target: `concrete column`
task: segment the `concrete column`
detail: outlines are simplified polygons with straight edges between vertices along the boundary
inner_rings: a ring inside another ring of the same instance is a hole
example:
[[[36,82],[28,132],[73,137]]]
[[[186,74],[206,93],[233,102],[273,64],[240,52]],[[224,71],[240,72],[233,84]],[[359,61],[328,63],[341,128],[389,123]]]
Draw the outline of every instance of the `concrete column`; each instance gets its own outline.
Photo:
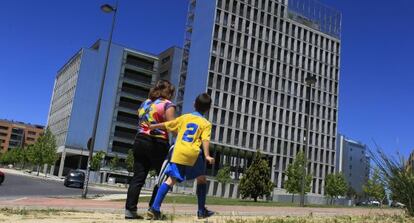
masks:
[[[54,174],[55,164],[51,166],[49,174],[52,175]]]
[[[230,190],[230,184],[228,183],[229,184],[225,184],[224,190],[225,189],[224,193],[224,197],[227,198],[231,197]]]
[[[78,167],[76,168],[81,169],[82,159],[83,159],[83,155],[80,155],[80,157],[78,163]]]
[[[283,179],[282,178],[282,174],[283,176],[282,171],[280,171],[278,175],[278,183],[277,188],[281,188],[282,180],[285,180]],[[281,161],[279,164],[280,166]]]
[[[222,183],[218,183],[216,196],[220,196],[221,198],[222,192]]]
[[[276,156],[274,156],[272,157],[271,172],[271,180],[274,186],[275,180],[275,170],[276,160]],[[272,190],[271,195],[271,196],[273,200],[274,190]],[[277,188],[277,185],[276,186]]]
[[[214,180],[209,180],[210,182],[209,187],[207,191],[207,195],[209,196],[213,196],[214,184]]]
[[[64,166],[66,154],[66,152],[67,151],[63,150],[61,156],[60,166],[59,168],[58,177],[62,177]]]
[[[237,194],[238,192],[238,186],[240,186],[236,183],[235,182],[232,196],[232,198],[238,198]]]
[[[276,156],[273,156],[272,160],[271,169],[271,181],[273,182],[275,181],[274,177],[275,179],[275,170],[276,160]]]
[[[44,174],[47,175],[47,172],[48,164],[44,164],[43,171]]]
[[[101,182],[103,183],[107,183],[107,172],[106,171],[102,173],[102,177]]]
[[[196,194],[197,184],[197,180],[195,179],[194,179],[192,191],[195,196]]]
[[[235,150],[237,151],[236,158],[236,170],[234,179],[238,179],[239,177],[239,173],[240,159],[239,155],[240,153],[240,149]]]

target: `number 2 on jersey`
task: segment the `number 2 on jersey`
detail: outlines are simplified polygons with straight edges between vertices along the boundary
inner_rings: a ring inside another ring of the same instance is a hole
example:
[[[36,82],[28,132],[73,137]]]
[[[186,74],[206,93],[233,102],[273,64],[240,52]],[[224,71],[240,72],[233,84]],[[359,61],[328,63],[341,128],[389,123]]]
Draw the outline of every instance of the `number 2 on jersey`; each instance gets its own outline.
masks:
[[[186,130],[183,135],[182,140],[186,142],[191,142],[189,143],[193,142],[195,133],[197,132],[198,126],[197,124],[193,123],[188,123],[186,127]]]

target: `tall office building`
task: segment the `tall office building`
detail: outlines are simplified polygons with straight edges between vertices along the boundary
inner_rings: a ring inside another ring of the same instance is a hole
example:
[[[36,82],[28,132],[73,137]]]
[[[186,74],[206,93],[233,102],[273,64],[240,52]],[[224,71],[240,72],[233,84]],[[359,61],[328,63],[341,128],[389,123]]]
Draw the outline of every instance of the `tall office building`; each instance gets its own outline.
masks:
[[[158,55],[149,54],[128,48],[112,43],[109,58],[107,73],[105,79],[96,136],[95,151],[104,151],[110,156],[118,155],[123,158],[131,147],[137,130],[138,117],[136,112],[142,101],[146,100],[150,88],[161,76],[174,80],[178,80],[181,58],[181,48],[173,47]],[[100,40],[89,48],[83,48],[72,57],[58,72],[55,81],[48,120],[48,125],[56,137],[59,154],[61,158],[58,162],[59,169],[58,173],[59,177],[66,172],[63,171],[72,168],[86,168],[87,154],[87,140],[91,137],[96,111],[100,86],[103,75],[103,67],[108,42]]]
[[[337,127],[340,44],[341,13],[314,0],[190,0],[189,4],[181,74],[178,94],[179,110],[185,112],[192,110],[194,98],[201,92],[207,92],[212,96],[213,105],[208,117],[213,124],[212,135],[212,152],[217,160],[216,165],[209,170],[209,175],[215,175],[222,165],[230,165],[233,178],[239,179],[251,161],[254,152],[258,149],[266,156],[271,167],[271,176],[275,186],[273,200],[289,199],[284,190],[285,169],[299,151],[304,149],[305,127],[307,123],[306,108],[306,90],[305,77],[316,74],[317,82],[312,88],[311,121],[308,153],[309,161],[308,169],[313,175],[312,185],[309,198],[314,198],[313,202],[322,202],[325,175],[335,171],[335,154]],[[238,195],[237,185],[233,185],[226,194],[232,198]],[[210,194],[216,194],[217,182],[210,184]]]
[[[363,187],[367,182],[369,178],[370,172],[370,158],[368,155],[368,149],[366,145],[357,141],[347,138],[342,135],[338,135],[337,155],[336,156],[336,172],[343,174],[348,184],[348,186],[353,188],[355,192],[359,194],[363,194]]]
[[[3,153],[11,149],[20,148],[26,147],[26,146],[34,144],[39,137],[43,134],[44,130],[44,126],[31,124],[15,121],[0,119],[0,153]]]

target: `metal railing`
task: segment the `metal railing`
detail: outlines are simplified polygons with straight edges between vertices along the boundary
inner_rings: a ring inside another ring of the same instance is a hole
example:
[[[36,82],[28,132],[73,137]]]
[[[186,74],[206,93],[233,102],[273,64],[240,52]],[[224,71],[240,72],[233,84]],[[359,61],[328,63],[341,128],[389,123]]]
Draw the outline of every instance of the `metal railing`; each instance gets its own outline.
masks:
[[[288,14],[289,18],[310,27],[320,31],[336,38],[340,39],[341,35],[341,21],[342,17],[341,12],[331,7],[325,5],[316,0],[288,0],[288,8],[289,12]]]

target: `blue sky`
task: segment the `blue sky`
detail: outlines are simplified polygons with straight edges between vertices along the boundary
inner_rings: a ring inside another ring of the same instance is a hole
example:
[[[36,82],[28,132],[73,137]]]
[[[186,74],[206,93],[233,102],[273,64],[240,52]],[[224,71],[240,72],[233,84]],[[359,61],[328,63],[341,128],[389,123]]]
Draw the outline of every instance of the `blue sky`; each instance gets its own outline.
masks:
[[[414,147],[414,101],[413,97],[414,75],[413,61],[414,43],[413,15],[414,1],[408,0],[372,0],[368,1],[323,0],[322,2],[342,11],[342,48],[339,108],[339,131],[349,137],[364,142],[373,147],[373,140],[390,152],[399,151],[406,156]],[[72,55],[82,47],[88,47],[98,38],[107,38],[112,17],[101,12],[98,7],[106,1],[64,0],[60,1],[46,0],[33,1],[27,0],[4,0],[0,20],[0,118],[10,119],[39,124],[46,124],[55,73]],[[158,53],[172,45],[181,46],[184,38],[184,26],[188,0],[120,0],[119,12],[114,37],[115,42],[137,49],[154,53]]]

